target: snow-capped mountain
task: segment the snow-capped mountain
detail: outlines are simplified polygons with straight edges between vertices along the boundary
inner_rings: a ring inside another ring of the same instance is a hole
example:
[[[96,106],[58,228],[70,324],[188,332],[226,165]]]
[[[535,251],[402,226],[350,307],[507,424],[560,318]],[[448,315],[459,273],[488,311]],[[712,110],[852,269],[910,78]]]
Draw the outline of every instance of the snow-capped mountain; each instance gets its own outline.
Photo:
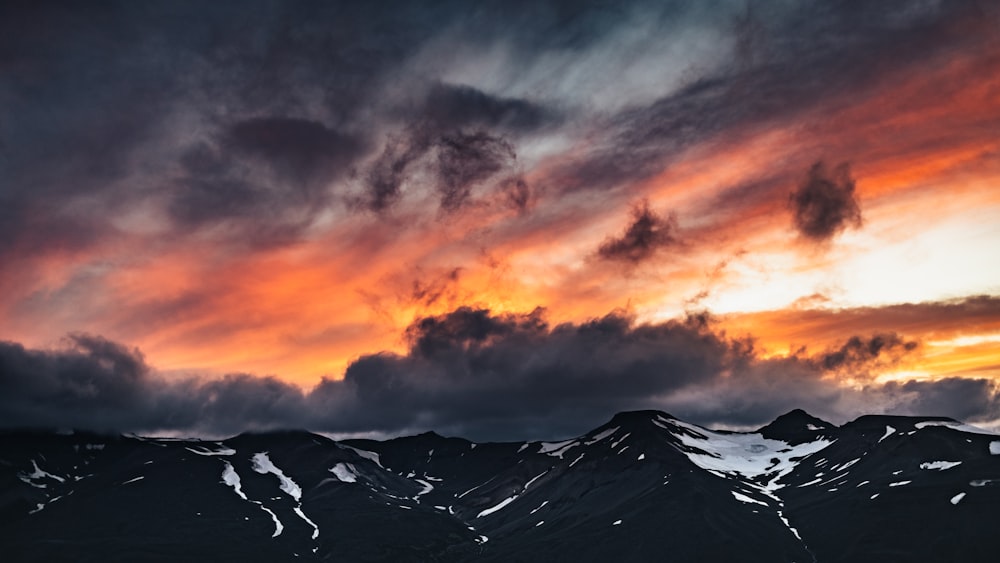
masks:
[[[795,410],[753,433],[712,431],[656,411],[625,412],[583,436],[559,442],[478,443],[429,433],[386,441],[354,440],[340,442],[302,431],[246,434],[215,442],[85,434],[9,433],[0,435],[0,545],[5,561],[331,560],[346,561],[937,561],[1000,561],[1000,437],[949,419],[867,415],[839,427]]]

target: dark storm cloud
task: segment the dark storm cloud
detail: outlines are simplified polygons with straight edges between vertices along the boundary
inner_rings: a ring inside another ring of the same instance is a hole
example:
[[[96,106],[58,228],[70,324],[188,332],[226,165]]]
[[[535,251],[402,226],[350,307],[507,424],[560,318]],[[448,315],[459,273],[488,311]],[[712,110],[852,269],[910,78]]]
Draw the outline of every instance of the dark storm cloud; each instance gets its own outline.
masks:
[[[505,130],[515,133],[533,132],[543,127],[559,124],[560,115],[554,110],[524,99],[493,96],[470,86],[436,83],[429,91],[422,111],[423,117],[442,129],[484,128]]]
[[[502,171],[511,171],[517,158],[513,144],[505,138],[482,131],[437,131],[434,124],[423,123],[407,128],[406,132],[388,137],[382,152],[367,171],[366,185],[367,193],[366,207],[377,212],[387,209],[401,197],[403,188],[410,179],[419,162],[432,168],[432,185],[440,199],[440,209],[446,212],[457,211],[470,201],[474,188]],[[505,190],[512,205],[522,210],[527,207],[530,190],[522,178],[502,181],[500,187]]]
[[[517,148],[525,135],[593,125],[592,148],[551,169],[546,188],[551,191],[622,186],[662,170],[681,149],[731,128],[783,116],[845,94],[860,95],[889,70],[903,71],[980,36],[954,23],[975,14],[977,4],[959,2],[915,7],[910,3],[803,2],[789,6],[758,5],[737,19],[731,6],[676,2],[553,2],[458,2],[402,3],[392,7],[362,2],[187,2],[143,3],[3,2],[0,16],[0,100],[6,110],[0,129],[0,233],[6,243],[0,251],[28,254],[84,248],[117,233],[114,219],[146,203],[163,201],[163,178],[181,177],[166,201],[178,236],[198,227],[250,217],[263,239],[293,238],[314,219],[314,209],[335,201],[314,186],[354,167],[368,180],[364,207],[378,211],[390,207],[398,198],[411,166],[446,135],[481,133]],[[587,93],[557,86],[563,75],[602,75],[607,69],[587,58],[592,49],[629,39],[636,18],[671,30],[691,24],[730,29],[743,56],[732,64],[693,66],[685,83],[650,102],[630,103],[620,110],[588,109]],[[484,90],[482,86],[448,82],[440,68],[419,58],[436,40],[459,46],[439,57],[461,63],[493,51],[508,54],[510,92]],[[469,202],[468,187],[504,153],[495,142],[475,164],[447,156],[440,205],[450,211]],[[544,71],[548,60],[563,61],[548,70],[556,83],[518,84],[521,69]],[[434,124],[432,134],[383,142],[382,132]],[[193,152],[221,153],[197,157],[216,161],[207,177],[189,169]],[[515,209],[527,210],[525,191],[514,181],[510,199]],[[288,213],[265,214],[255,211],[291,201]],[[99,205],[102,214],[84,213],[78,199]],[[410,92],[404,104],[385,93],[395,88]]]
[[[273,377],[233,374],[214,379],[184,377],[168,379],[149,368],[138,351],[97,337],[74,334],[63,349],[43,351],[26,349],[14,343],[0,343],[0,420],[5,427],[70,427],[140,431],[167,431],[221,435],[252,429],[291,427],[333,432],[379,432],[391,434],[432,429],[481,439],[548,438],[585,431],[621,410],[660,408],[700,424],[760,425],[796,407],[836,421],[872,412],[946,415],[970,421],[995,419],[1000,390],[989,380],[952,378],[934,381],[870,383],[862,389],[841,385],[833,374],[844,368],[848,360],[826,367],[827,355],[760,358],[749,339],[732,339],[716,331],[708,315],[693,315],[681,320],[644,325],[619,312],[579,324],[548,325],[543,309],[523,314],[494,314],[490,310],[461,307],[445,315],[417,319],[404,334],[410,347],[405,354],[365,354],[350,365],[343,380],[325,379],[309,393]],[[907,341],[878,335],[869,339],[851,338],[839,349],[864,358],[857,363],[868,370],[870,359],[896,349],[907,354]]]
[[[419,132],[414,132],[409,135],[395,135],[388,138],[382,152],[374,162],[368,171],[366,184],[368,196],[365,206],[374,212],[380,212],[390,207],[400,196],[402,186],[409,179],[408,169],[412,163],[422,157],[430,149],[430,141],[427,136]]]
[[[851,176],[849,166],[845,163],[841,163],[831,171],[821,162],[817,162],[811,167],[807,178],[789,198],[795,228],[806,239],[816,242],[826,242],[848,227],[859,228],[862,222],[861,211],[855,193],[855,182]]]
[[[679,242],[676,236],[677,224],[673,217],[663,218],[650,209],[648,201],[642,201],[632,209],[632,221],[621,236],[614,238],[610,238],[603,242],[598,249],[598,256],[607,260],[617,260],[637,264],[650,258],[660,249],[675,245]]]
[[[441,137],[438,144],[438,165],[440,201],[441,208],[446,211],[455,211],[464,205],[470,197],[473,187],[511,164],[516,158],[513,145],[505,139],[482,132],[466,134],[461,132]]]
[[[335,194],[329,182],[347,173],[352,161],[363,149],[363,140],[331,129],[318,122],[303,119],[280,117],[260,117],[238,121],[224,128],[215,138],[191,147],[178,161],[182,174],[174,182],[169,210],[172,218],[181,225],[189,227],[228,225],[241,238],[264,244],[293,239],[300,230],[308,226],[316,214],[332,203]]]
[[[995,415],[1000,412],[1000,389],[995,382],[988,379],[954,378],[946,378],[933,381],[912,380],[903,382],[889,382],[884,385],[884,391],[895,397],[899,397],[900,403],[896,410],[907,414],[934,415],[948,416],[960,420],[972,420],[981,419],[984,413]]]
[[[906,340],[897,334],[893,333],[875,334],[868,339],[857,336],[853,336],[838,348],[819,355],[815,360],[821,368],[827,371],[838,371],[856,375],[873,367],[891,365],[898,362],[901,356],[913,351],[918,347],[918,342]]]
[[[236,150],[268,161],[291,181],[303,184],[316,180],[322,181],[341,171],[360,150],[358,138],[336,132],[317,122],[303,119],[275,117],[249,119],[233,124],[226,133],[226,141]]]

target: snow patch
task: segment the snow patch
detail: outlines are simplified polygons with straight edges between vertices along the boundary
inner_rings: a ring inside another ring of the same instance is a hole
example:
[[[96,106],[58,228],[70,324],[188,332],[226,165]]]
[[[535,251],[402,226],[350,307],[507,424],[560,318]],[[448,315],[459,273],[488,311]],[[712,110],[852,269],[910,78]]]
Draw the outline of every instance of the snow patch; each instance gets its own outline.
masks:
[[[367,459],[376,463],[379,467],[383,467],[380,461],[380,457],[378,453],[349,446],[341,444],[337,444],[343,447],[349,449],[353,451],[362,458]]]
[[[835,471],[843,471],[857,463],[862,458],[857,458],[838,466],[833,466],[831,469]]]
[[[347,483],[353,483],[357,481],[357,472],[353,465],[345,463],[337,463],[334,467],[329,469],[328,471],[334,474],[339,481]]]
[[[963,462],[959,461],[934,461],[932,462],[925,462],[920,464],[920,468],[926,470],[946,470],[959,465]]]
[[[799,459],[817,453],[834,442],[822,439],[793,446],[783,441],[765,438],[760,433],[719,433],[676,420],[668,422],[689,432],[678,432],[674,434],[689,451],[681,450],[690,460],[701,468],[749,478],[772,476],[764,488],[771,491],[782,487],[777,481],[797,467]]]
[[[319,529],[317,525],[305,515],[300,506],[292,508],[297,515],[311,526],[314,528],[313,532],[310,539],[317,539],[319,535]]]
[[[283,530],[283,525],[274,512],[269,509],[262,504],[258,501],[252,501],[256,504],[263,510],[268,513],[271,517],[275,525],[275,530],[273,534],[271,538],[279,536]]]
[[[903,480],[905,481],[901,481],[890,483],[889,485],[890,487],[894,487],[903,486],[911,483],[913,481],[907,480]]]
[[[615,428],[608,429],[598,434],[591,439],[585,442],[586,445],[591,445],[600,441],[612,435],[619,430],[619,427],[613,427]]]
[[[731,493],[735,498],[741,502],[751,504],[757,504],[765,506],[769,506],[766,502],[760,501],[752,498],[746,495],[740,493],[736,491],[731,491]]]
[[[887,425],[885,434],[879,439],[877,443],[879,443],[887,438],[895,432],[897,430],[893,427]]]
[[[1000,455],[1000,441],[992,441],[989,445],[989,450],[990,454],[995,455]]]
[[[32,482],[34,479],[50,478],[61,483],[65,482],[64,478],[47,472],[41,469],[35,460],[31,458],[31,463],[33,467],[33,473],[18,473],[19,479],[28,484],[39,488],[46,488],[45,484],[40,484]]]
[[[269,473],[273,474],[279,479],[280,485],[280,489],[297,501],[300,501],[302,493],[301,488],[290,478],[285,475],[282,470],[275,466],[269,457],[267,452],[255,453],[252,458],[253,466],[253,470],[260,474],[265,474]]]
[[[504,508],[518,498],[518,495],[514,495],[507,498],[496,505],[488,509],[486,509],[477,514],[476,518],[480,518],[494,513]]]
[[[966,495],[966,493],[965,492],[961,492],[950,499],[951,504],[956,505],[963,500],[963,499]]]
[[[622,520],[619,519],[619,520],[614,521],[612,525],[615,526],[622,524]]]
[[[640,454],[637,459],[639,461],[641,461],[645,459],[645,457],[644,453],[642,454]]]
[[[546,505],[547,505],[549,501],[545,500],[536,508],[532,510],[529,514],[534,514]]]
[[[562,459],[564,454],[570,449],[579,445],[579,443],[575,440],[567,440],[560,442],[540,442],[541,446],[538,453],[544,454]]]
[[[612,449],[616,449],[620,443],[630,436],[631,433],[629,432],[617,440],[612,443],[611,447]]]
[[[531,479],[524,485],[523,490],[527,490],[535,481],[543,476],[549,472],[547,470],[536,476]]]
[[[123,482],[122,485],[131,483],[144,479],[144,476],[139,476],[132,479]]]
[[[233,488],[236,494],[244,500],[249,500],[241,488],[241,480],[239,476],[235,471],[232,465],[228,461],[224,461],[225,466],[222,475],[222,482]]]
[[[948,421],[941,420],[937,421],[925,421],[914,424],[917,429],[923,429],[929,427],[943,427],[962,432],[987,435],[997,435],[996,433],[984,429],[954,421]]]
[[[540,521],[534,526],[536,527],[540,526],[544,524],[544,520]]]
[[[216,445],[219,446],[219,449],[213,450],[205,446],[196,446],[195,448],[189,447],[185,447],[185,449],[193,453],[204,456],[228,456],[236,454],[236,450],[229,448],[217,443]]]
[[[419,497],[428,493],[434,490],[434,486],[426,480],[420,479],[414,479],[423,486],[423,489],[417,493],[413,500],[419,501]]]

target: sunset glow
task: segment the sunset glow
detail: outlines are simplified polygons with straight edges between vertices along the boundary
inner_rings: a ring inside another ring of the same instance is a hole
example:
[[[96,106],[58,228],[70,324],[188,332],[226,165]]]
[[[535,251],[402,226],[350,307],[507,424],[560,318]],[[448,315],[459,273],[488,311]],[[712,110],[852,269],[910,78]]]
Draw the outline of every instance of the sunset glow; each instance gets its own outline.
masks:
[[[220,12],[202,23],[193,5],[58,11],[18,13],[0,48],[0,99],[13,119],[0,127],[0,340],[50,354],[78,346],[66,335],[85,334],[137,350],[156,378],[216,382],[228,374],[268,375],[305,393],[340,380],[367,357],[412,358],[422,319],[445,318],[464,307],[501,317],[542,311],[548,327],[579,326],[614,313],[640,328],[707,314],[711,335],[753,341],[752,364],[780,370],[816,368],[821,386],[847,397],[863,382],[976,380],[985,396],[955,398],[980,407],[937,405],[946,414],[996,424],[1000,398],[1000,11],[975,2],[881,4],[856,9],[827,3],[723,2],[669,9],[635,3],[613,16],[582,6],[570,16],[537,6],[524,20],[501,7],[441,7],[433,17],[414,6],[393,17],[354,6],[343,18],[365,29],[345,29],[340,15],[295,13],[295,2],[230,20]],[[900,343],[890,359],[877,347],[858,362],[833,369],[826,354],[875,335],[895,335]],[[720,421],[726,408],[686,402],[692,387],[636,399]],[[47,20],[57,30],[48,46],[25,23]],[[846,398],[831,416],[854,416],[862,408]],[[102,17],[122,19],[120,36],[101,27]],[[904,409],[890,393],[878,406]]]

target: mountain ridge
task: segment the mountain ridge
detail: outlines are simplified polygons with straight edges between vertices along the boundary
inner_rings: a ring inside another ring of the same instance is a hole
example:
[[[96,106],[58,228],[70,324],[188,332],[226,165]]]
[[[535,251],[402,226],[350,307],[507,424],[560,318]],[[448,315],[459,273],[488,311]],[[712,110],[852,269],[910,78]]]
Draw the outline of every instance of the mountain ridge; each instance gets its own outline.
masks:
[[[658,410],[622,411],[587,433],[561,441],[474,442],[429,432],[386,440],[336,440],[306,431],[249,432],[221,440],[166,439],[121,435],[0,432],[0,547],[9,561],[93,559],[163,561],[207,553],[222,559],[268,560],[427,561],[660,561],[668,552],[674,561],[993,561],[1000,545],[990,527],[1000,516],[1000,436],[968,432],[969,427],[943,417],[869,417],[836,426],[796,409],[754,432],[722,432],[691,424]]]

